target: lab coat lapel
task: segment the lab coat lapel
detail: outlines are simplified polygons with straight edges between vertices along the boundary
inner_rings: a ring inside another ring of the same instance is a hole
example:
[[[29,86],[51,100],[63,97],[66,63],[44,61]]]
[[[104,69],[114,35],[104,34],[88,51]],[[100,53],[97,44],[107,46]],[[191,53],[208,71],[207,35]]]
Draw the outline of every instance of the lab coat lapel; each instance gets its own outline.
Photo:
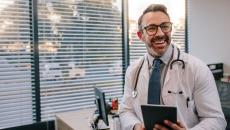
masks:
[[[167,90],[171,89],[169,90],[174,89],[169,87],[173,85],[167,84],[170,83],[174,83],[177,81],[171,81],[174,79],[177,72],[177,70],[175,64],[172,68],[171,70],[170,67],[172,61],[177,59],[178,52],[176,47],[174,45],[173,57],[169,64],[169,65],[165,79],[162,92],[163,96],[163,97],[167,95],[168,94]]]
[[[165,79],[163,87],[162,94],[164,102],[164,103],[169,104],[173,104],[173,101],[176,101],[171,97],[166,99],[167,95],[169,94],[168,91],[168,90],[172,91],[177,92],[179,87],[182,86],[183,86],[181,80],[183,80],[183,78],[186,78],[181,75],[183,73],[182,70],[182,64],[179,62],[174,62],[173,67],[172,65],[172,69],[170,69],[170,64],[171,66],[172,61],[176,60],[178,56],[178,51],[176,47],[174,47],[173,56],[172,60],[170,62],[167,73]],[[181,51],[179,58],[180,59],[184,61],[185,65],[185,69],[187,69],[186,66],[187,62],[187,58],[184,58],[183,54]]]
[[[140,101],[141,104],[146,104],[147,102],[147,95],[146,97],[148,90],[149,76],[149,72],[147,58],[145,55],[144,65],[143,63],[142,69],[140,73],[138,87],[139,90],[138,91],[140,92],[140,96],[141,96],[139,101]]]

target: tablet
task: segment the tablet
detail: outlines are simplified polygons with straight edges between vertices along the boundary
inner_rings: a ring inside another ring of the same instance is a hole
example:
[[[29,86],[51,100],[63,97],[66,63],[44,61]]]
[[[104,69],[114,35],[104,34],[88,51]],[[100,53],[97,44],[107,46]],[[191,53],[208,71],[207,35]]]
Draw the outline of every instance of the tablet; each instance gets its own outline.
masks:
[[[166,119],[171,121],[175,123],[177,122],[177,108],[172,106],[158,105],[141,105],[141,108],[143,116],[144,123],[145,127],[145,130],[152,130],[155,124],[159,124],[163,125],[169,129],[170,129],[170,128],[164,125],[163,121],[166,120]]]

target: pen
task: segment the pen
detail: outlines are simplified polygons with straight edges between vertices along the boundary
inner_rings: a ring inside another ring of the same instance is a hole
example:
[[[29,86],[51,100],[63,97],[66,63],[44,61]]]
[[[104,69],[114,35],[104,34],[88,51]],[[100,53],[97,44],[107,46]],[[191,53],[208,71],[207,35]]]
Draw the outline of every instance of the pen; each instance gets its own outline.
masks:
[[[183,94],[183,91],[176,92],[168,90],[168,93],[177,94]]]
[[[188,109],[188,104],[190,100],[189,96],[188,98],[187,96],[186,103]]]

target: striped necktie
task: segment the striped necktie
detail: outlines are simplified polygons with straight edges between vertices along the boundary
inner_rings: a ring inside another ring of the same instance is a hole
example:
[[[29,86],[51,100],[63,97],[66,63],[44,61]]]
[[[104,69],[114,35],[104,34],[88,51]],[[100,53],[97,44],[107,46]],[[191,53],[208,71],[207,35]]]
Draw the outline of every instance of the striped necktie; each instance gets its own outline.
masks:
[[[160,81],[161,77],[160,66],[162,62],[160,59],[155,59],[153,62],[153,68],[151,76],[149,81],[148,96],[148,104],[160,104],[160,100],[161,86]]]

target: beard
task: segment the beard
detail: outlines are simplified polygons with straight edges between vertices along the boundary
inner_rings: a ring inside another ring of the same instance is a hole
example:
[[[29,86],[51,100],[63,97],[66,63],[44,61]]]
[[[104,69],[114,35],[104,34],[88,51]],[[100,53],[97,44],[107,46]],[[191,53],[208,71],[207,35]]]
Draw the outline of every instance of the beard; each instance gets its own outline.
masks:
[[[158,57],[162,56],[167,49],[171,41],[171,37],[167,35],[162,35],[164,36],[156,36],[150,39],[150,41],[145,44],[147,49],[148,53],[154,57]],[[162,47],[158,47],[160,46],[162,45]],[[163,44],[167,43],[166,44],[166,45]]]

